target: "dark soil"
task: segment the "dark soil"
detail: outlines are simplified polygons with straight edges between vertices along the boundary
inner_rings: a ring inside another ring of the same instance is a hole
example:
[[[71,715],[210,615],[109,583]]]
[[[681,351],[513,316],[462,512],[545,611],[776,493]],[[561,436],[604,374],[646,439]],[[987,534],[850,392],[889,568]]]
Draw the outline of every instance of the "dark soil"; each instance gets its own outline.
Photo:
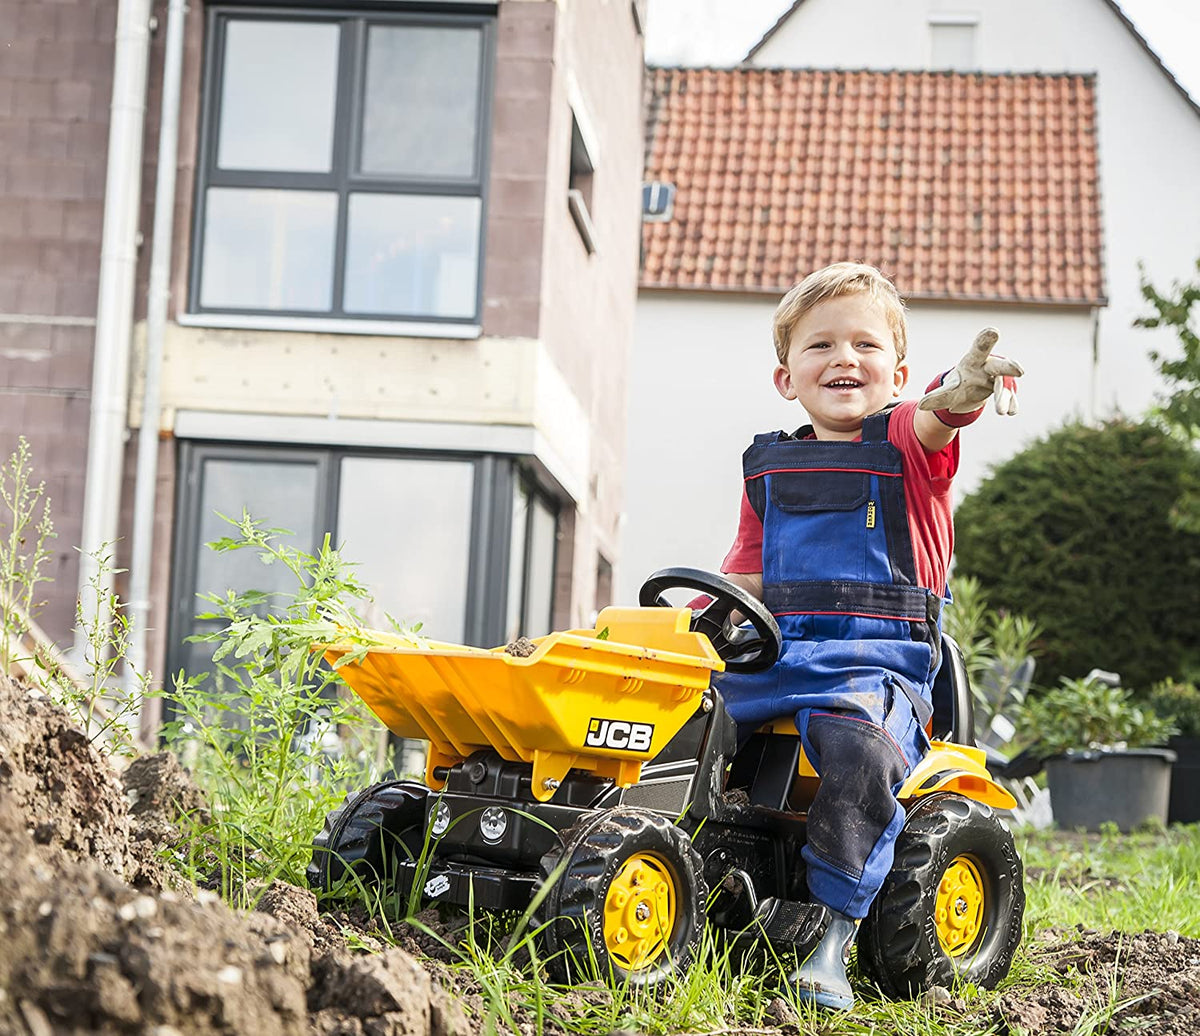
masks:
[[[357,942],[380,951],[374,955],[349,951],[342,924],[319,916],[312,892],[278,882],[264,890],[255,911],[239,915],[212,893],[190,888],[161,862],[160,850],[178,838],[180,814],[204,814],[205,801],[172,756],[159,755],[137,760],[120,777],[60,709],[0,676],[0,865],[6,884],[0,899],[0,1034],[234,1034],[256,1036],[315,1033],[343,1036],[466,1036],[474,1030],[458,999],[406,950],[387,946],[364,928]]]
[[[94,750],[61,709],[0,677],[0,871],[6,883],[0,898],[0,1036],[63,1034],[321,1034],[325,1036],[475,1036],[484,1030],[487,1007],[479,991],[450,969],[438,940],[406,927],[400,947],[390,945],[368,917],[351,912],[320,915],[311,892],[279,882],[262,889],[254,912],[235,913],[214,894],[189,886],[163,863],[163,851],[178,840],[180,815],[205,816],[206,802],[172,756],[156,755],[137,760],[120,775]],[[1200,941],[1168,933],[1129,935],[1069,930],[1042,932],[1028,951],[1036,967],[1055,976],[1055,984],[1019,986],[969,1005],[937,989],[926,995],[932,1012],[978,1023],[978,1030],[999,1033],[1134,1032],[1160,1036],[1192,1036],[1200,1032]],[[606,999],[608,991],[588,985],[549,1006],[545,1031],[563,1032],[577,1008]],[[783,1034],[797,1034],[797,1018],[783,1000],[768,1005],[766,1022]],[[421,919],[447,936],[454,935],[432,912]],[[523,1036],[535,1029],[519,1015]]]
[[[1041,931],[1029,952],[1034,961],[1068,980],[1064,985],[1045,985],[1034,989],[1007,992],[1001,996],[998,1011],[1002,1023],[1001,1032],[1048,1033],[1071,1032],[1134,1032],[1156,1036],[1189,1036],[1200,1033],[1200,940],[1180,937],[1177,933],[1105,934],[1078,930],[1058,931]],[[1094,1027],[1079,1026],[1083,1018],[1095,1019]]]
[[[530,639],[522,636],[512,641],[505,646],[504,651],[509,654],[516,657],[529,657],[536,651],[537,645]]]

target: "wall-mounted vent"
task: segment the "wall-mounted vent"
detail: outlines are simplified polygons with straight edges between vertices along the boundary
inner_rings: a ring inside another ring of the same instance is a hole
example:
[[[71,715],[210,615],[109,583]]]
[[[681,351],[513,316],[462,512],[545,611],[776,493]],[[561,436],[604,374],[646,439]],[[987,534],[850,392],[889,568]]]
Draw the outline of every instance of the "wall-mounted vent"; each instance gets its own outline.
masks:
[[[642,191],[642,204],[643,222],[668,222],[672,216],[676,185],[661,181],[651,181],[643,184]]]

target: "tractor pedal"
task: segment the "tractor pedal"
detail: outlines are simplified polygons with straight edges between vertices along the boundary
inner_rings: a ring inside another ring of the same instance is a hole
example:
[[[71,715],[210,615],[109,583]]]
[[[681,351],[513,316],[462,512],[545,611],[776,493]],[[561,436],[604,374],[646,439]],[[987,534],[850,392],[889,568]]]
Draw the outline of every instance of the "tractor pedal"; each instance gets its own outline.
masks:
[[[818,943],[824,934],[830,919],[830,911],[823,904],[788,900],[775,897],[766,897],[759,903],[754,916],[754,923],[769,942],[787,944],[802,953],[807,953]]]

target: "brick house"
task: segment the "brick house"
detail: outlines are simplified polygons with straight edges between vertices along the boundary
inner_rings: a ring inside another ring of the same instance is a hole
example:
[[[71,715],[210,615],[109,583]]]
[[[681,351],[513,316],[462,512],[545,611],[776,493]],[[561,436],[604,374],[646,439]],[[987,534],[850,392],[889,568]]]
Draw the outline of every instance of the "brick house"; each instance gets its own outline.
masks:
[[[202,545],[226,530],[215,514],[249,510],[311,551],[327,533],[358,563],[381,608],[440,639],[485,644],[585,621],[609,596],[622,489],[624,386],[636,291],[641,144],[642,4],[590,5],[537,0],[362,4],[192,3],[184,21],[169,307],[162,334],[148,665],[156,673],[204,664],[182,639],[197,629],[195,594],[263,580],[254,560],[210,553]],[[128,0],[0,0],[0,400],[0,452],[26,434],[53,501],[58,534],[53,585],[40,622],[61,643],[69,642],[88,495],[106,490],[119,502],[117,566],[127,566],[147,330],[146,311],[167,3],[153,3],[134,308],[120,422],[128,440],[110,465],[88,467],[89,424],[103,403],[92,381],[104,221],[116,187],[106,183],[116,30]]]

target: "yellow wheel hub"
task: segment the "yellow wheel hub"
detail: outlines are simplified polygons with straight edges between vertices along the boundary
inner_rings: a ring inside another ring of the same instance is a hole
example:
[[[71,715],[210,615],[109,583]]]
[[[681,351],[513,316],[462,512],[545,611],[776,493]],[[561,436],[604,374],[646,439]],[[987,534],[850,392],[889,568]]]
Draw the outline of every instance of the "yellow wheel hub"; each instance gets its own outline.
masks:
[[[981,873],[974,861],[964,855],[951,860],[938,887],[935,911],[935,923],[941,945],[950,957],[964,956],[975,942],[982,929],[986,889]]]
[[[604,935],[607,949],[616,962],[629,972],[649,967],[666,951],[668,940],[675,924],[677,906],[675,880],[664,861],[650,854],[634,854],[622,864],[611,884],[604,903]]]

